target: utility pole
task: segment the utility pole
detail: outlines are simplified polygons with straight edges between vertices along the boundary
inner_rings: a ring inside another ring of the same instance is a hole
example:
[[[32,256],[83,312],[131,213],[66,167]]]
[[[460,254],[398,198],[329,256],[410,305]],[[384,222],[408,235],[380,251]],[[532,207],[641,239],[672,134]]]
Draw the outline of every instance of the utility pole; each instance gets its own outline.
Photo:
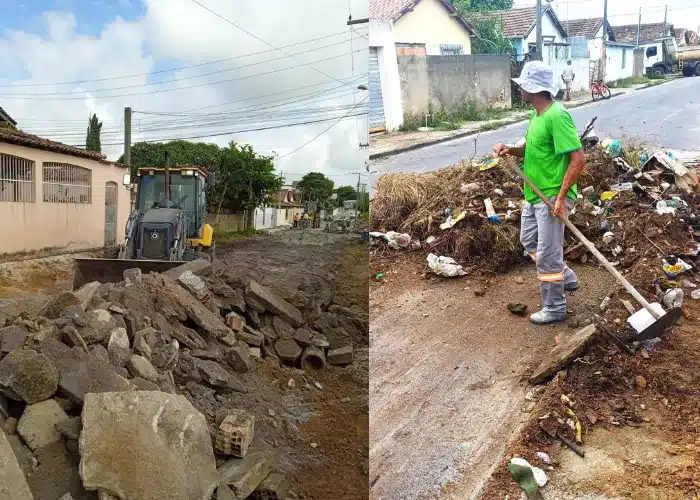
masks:
[[[664,19],[663,32],[662,37],[666,38],[667,20],[667,14],[668,6],[666,3],[665,8]]]
[[[542,61],[543,59],[543,48],[542,25],[542,0],[537,0],[536,9],[536,55],[534,59]]]
[[[281,194],[282,193],[278,194],[278,210],[282,209],[281,208]],[[283,170],[280,171],[280,176],[284,182]]]
[[[604,81],[606,72],[606,49],[607,35],[608,19],[607,12],[608,0],[604,0],[603,28],[603,34],[601,54],[601,74],[599,75],[599,79]]]
[[[638,22],[637,31],[636,44],[636,48],[639,48],[640,33],[641,23],[641,5],[639,8]]]
[[[124,161],[128,168],[130,174],[132,174],[131,169],[132,164],[131,161],[131,121],[132,111],[130,107],[125,107],[124,112]]]

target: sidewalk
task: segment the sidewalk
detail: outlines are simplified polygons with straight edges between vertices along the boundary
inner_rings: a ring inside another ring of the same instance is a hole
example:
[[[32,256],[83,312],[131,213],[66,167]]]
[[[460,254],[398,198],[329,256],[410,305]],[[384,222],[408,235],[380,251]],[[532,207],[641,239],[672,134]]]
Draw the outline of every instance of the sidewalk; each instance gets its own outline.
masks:
[[[532,110],[526,109],[515,109],[506,117],[495,120],[468,122],[462,125],[460,129],[447,131],[439,130],[382,133],[370,136],[370,160],[377,159],[471,135],[484,131],[492,130],[527,119]],[[593,102],[589,91],[572,94],[572,100],[562,102],[568,108],[573,108]],[[629,87],[611,89],[611,94],[614,98],[627,92],[653,86],[649,84],[640,84]]]

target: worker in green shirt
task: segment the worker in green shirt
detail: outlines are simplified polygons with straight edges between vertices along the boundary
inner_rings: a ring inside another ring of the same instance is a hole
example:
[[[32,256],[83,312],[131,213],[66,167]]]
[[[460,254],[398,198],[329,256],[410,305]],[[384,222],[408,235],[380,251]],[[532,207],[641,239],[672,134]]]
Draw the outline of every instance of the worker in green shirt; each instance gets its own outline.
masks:
[[[514,78],[515,83],[519,85],[523,102],[530,104],[535,108],[530,117],[524,145],[519,148],[498,143],[494,148],[496,154],[502,156],[507,154],[524,158],[524,172],[555,206],[552,212],[525,183],[524,189],[525,203],[521,217],[521,243],[536,264],[540,286],[543,308],[530,316],[531,322],[543,324],[566,320],[566,291],[576,291],[579,287],[577,275],[564,263],[563,250],[565,225],[556,216],[568,214],[577,195],[576,181],[585,164],[585,158],[579,138],[571,116],[561,103],[554,101],[557,90],[554,86],[552,68],[540,61],[533,61],[525,64],[519,78]]]

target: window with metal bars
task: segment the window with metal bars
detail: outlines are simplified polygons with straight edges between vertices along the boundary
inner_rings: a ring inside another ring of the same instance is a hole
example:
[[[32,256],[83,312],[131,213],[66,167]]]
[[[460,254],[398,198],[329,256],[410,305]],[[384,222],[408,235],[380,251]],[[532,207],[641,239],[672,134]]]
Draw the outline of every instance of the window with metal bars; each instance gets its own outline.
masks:
[[[46,162],[43,165],[43,201],[54,203],[65,203],[88,204],[92,202],[91,193],[92,195],[91,170],[86,168],[64,163]]]
[[[453,55],[463,55],[463,46],[459,44],[440,44],[440,55],[444,56]]]
[[[35,162],[24,158],[0,153],[0,202],[35,202]]]

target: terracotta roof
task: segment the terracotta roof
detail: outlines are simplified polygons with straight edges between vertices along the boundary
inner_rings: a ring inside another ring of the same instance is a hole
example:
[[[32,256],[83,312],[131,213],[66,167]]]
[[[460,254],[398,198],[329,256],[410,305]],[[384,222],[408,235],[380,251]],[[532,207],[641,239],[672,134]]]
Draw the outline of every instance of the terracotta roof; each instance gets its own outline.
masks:
[[[562,21],[562,24],[566,30],[569,36],[584,36],[588,38],[594,38],[600,29],[603,21],[602,18],[588,18],[586,19],[575,19],[566,21]]]
[[[665,37],[669,30],[669,28],[673,34],[673,27],[670,23],[666,23],[667,31],[664,33],[664,23],[652,23],[648,24],[641,24],[640,26],[639,37],[640,43],[653,41]],[[637,39],[637,34],[638,24],[630,24],[632,25],[614,26],[612,28],[617,42],[636,43]]]
[[[503,23],[504,37],[510,39],[527,37],[534,28],[537,15],[537,10],[535,6],[527,7],[492,11],[481,13],[476,13],[468,19],[474,21],[484,17],[491,18],[495,17],[501,19]],[[560,28],[564,35],[566,35],[565,27],[562,25],[551,7],[542,6],[543,15],[548,13],[552,19]]]
[[[13,126],[17,124],[17,123],[1,106],[0,109],[0,120],[6,121],[7,122],[13,125]]]
[[[86,158],[99,161],[106,162],[104,154],[90,151],[50,140],[26,133],[19,130],[13,129],[6,127],[0,127],[0,142],[9,143],[27,147],[51,151],[68,155]]]
[[[369,19],[383,19],[390,20],[394,22],[398,21],[402,16],[411,11],[422,0],[370,0],[369,5]],[[456,10],[449,0],[439,0],[451,16],[455,18],[464,28],[474,34],[474,29],[465,19],[458,15]]]

